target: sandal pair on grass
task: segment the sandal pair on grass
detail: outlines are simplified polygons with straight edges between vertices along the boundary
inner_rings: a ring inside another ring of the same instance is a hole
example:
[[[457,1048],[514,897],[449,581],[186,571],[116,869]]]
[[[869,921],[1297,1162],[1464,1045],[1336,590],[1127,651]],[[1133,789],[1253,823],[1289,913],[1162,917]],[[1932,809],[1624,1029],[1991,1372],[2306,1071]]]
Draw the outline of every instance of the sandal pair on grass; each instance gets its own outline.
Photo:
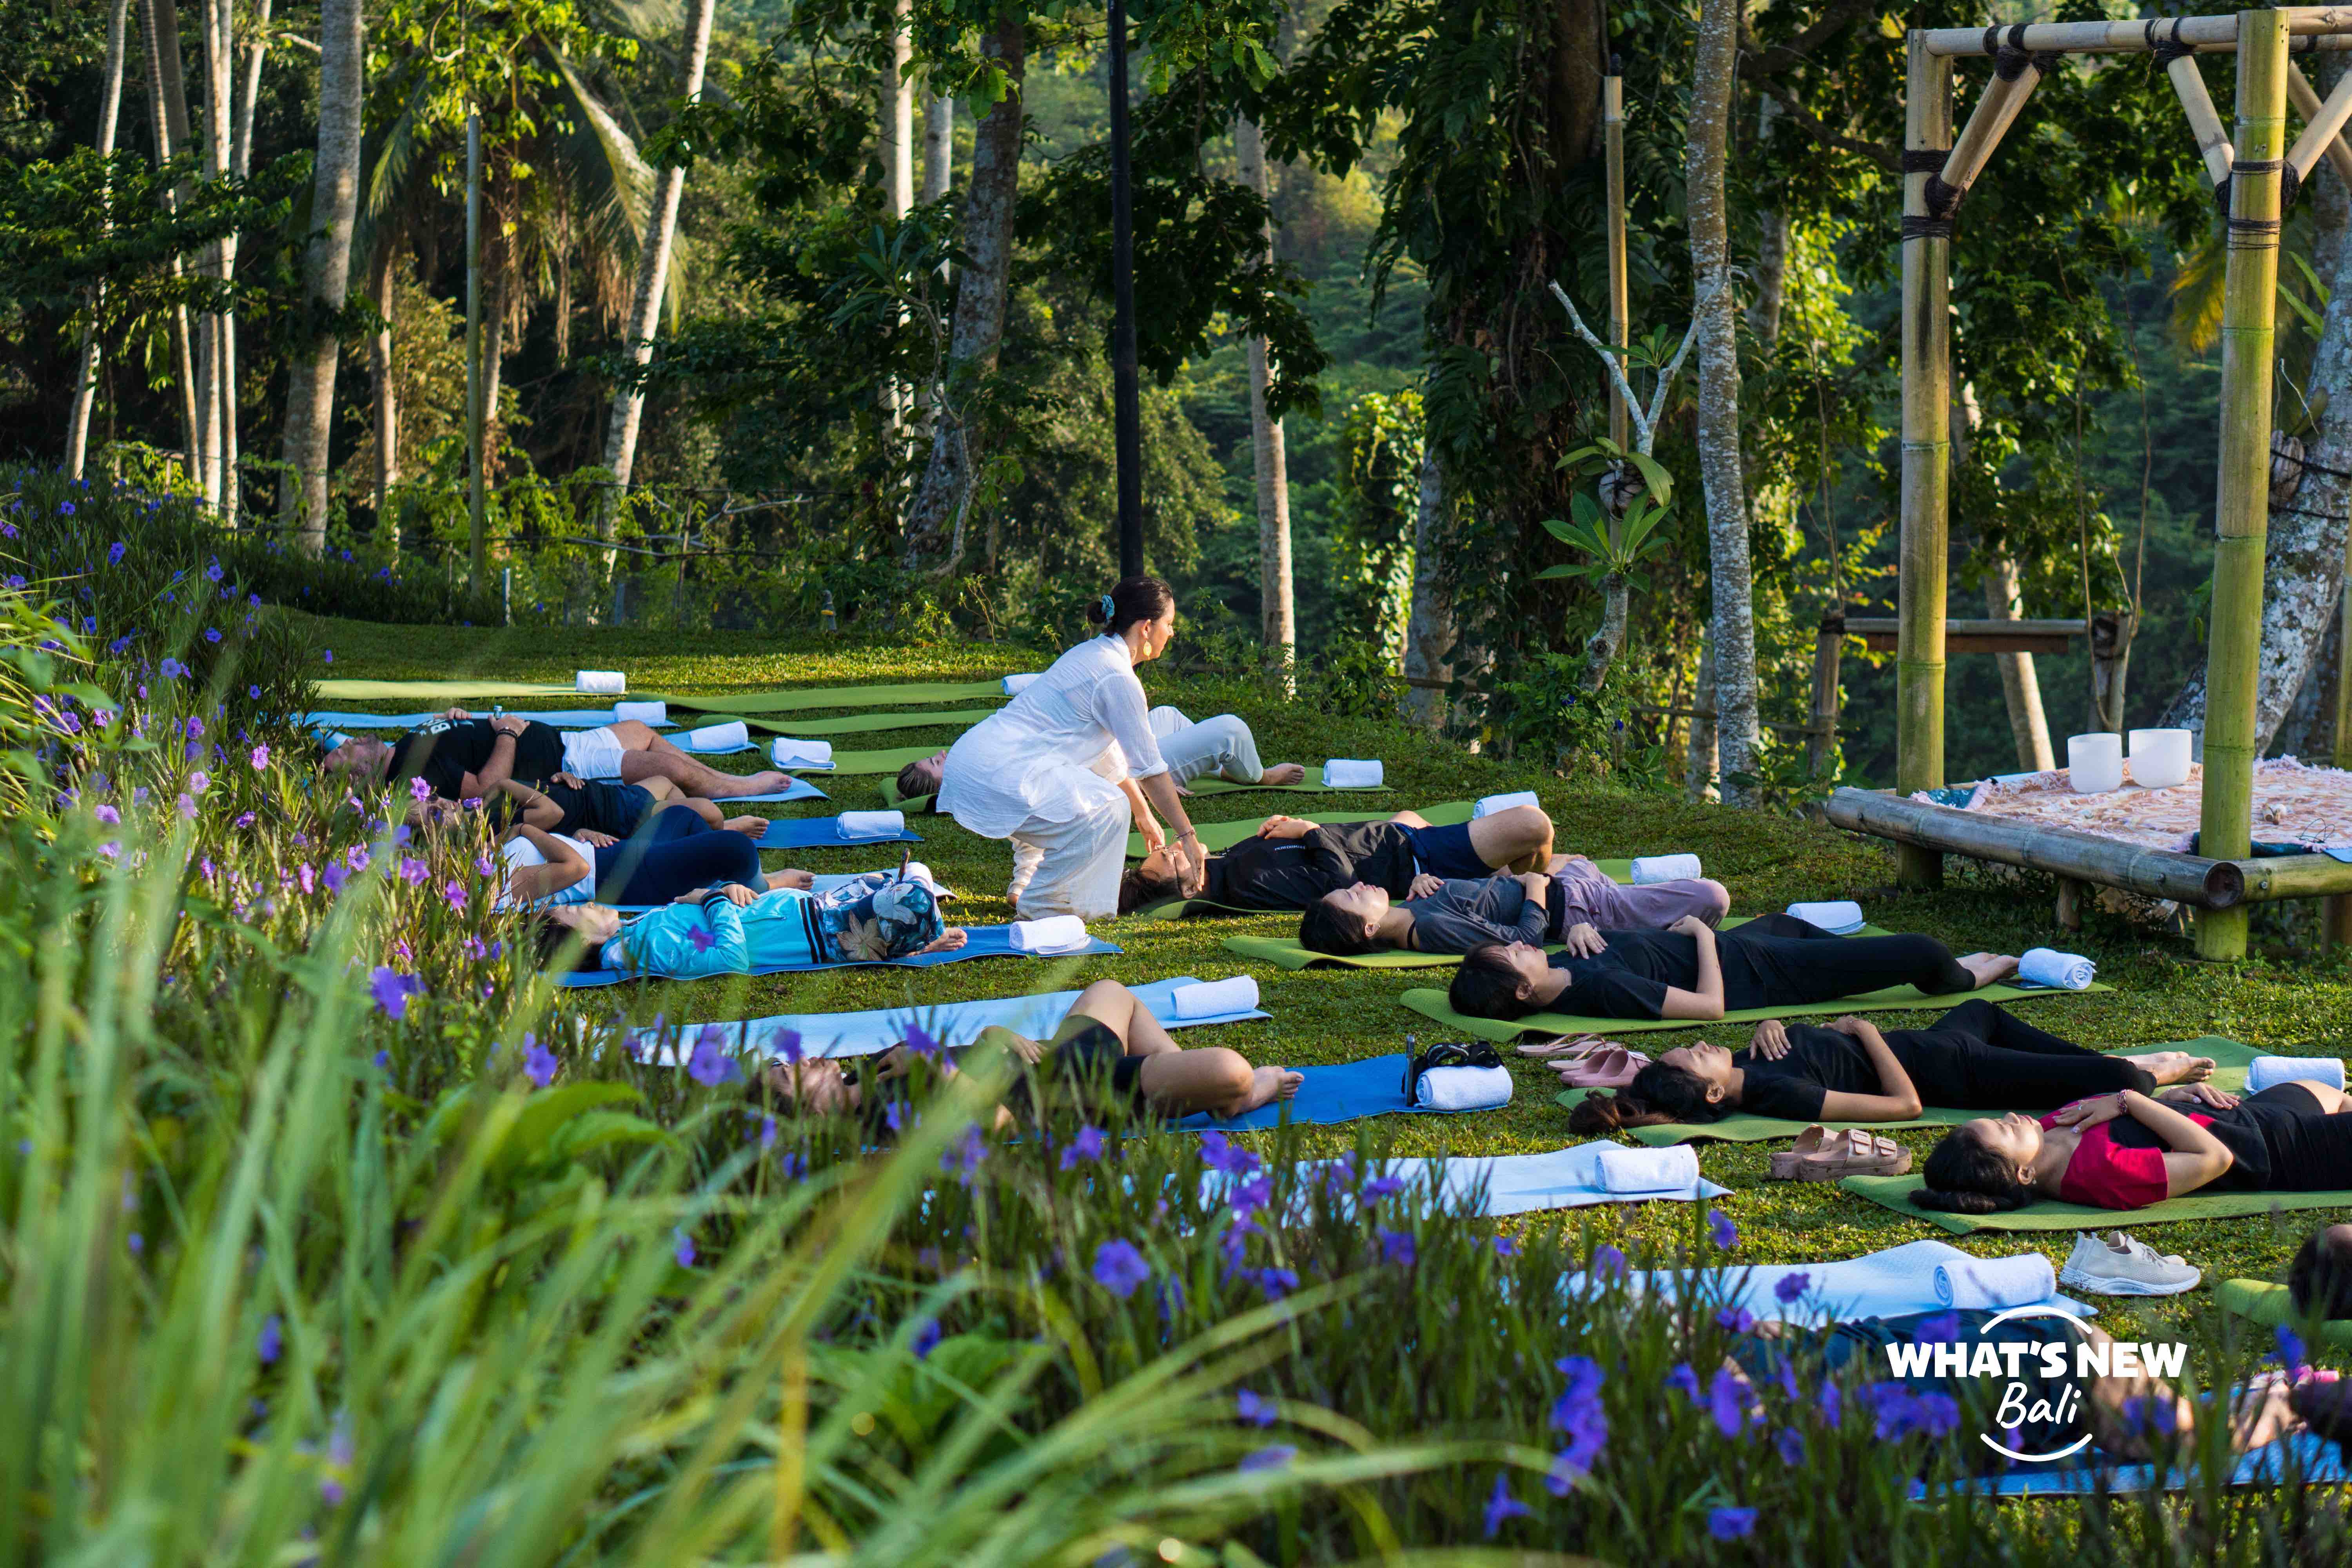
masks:
[[[1517,1054],[1540,1060],[1552,1068],[1569,1088],[1623,1089],[1651,1059],[1646,1054],[1597,1036],[1586,1035],[1518,1046]]]
[[[1893,1140],[1859,1128],[1835,1131],[1816,1123],[1804,1129],[1790,1150],[1770,1154],[1768,1173],[1774,1179],[1812,1182],[1835,1181],[1849,1175],[1901,1175],[1910,1171],[1912,1153]]]

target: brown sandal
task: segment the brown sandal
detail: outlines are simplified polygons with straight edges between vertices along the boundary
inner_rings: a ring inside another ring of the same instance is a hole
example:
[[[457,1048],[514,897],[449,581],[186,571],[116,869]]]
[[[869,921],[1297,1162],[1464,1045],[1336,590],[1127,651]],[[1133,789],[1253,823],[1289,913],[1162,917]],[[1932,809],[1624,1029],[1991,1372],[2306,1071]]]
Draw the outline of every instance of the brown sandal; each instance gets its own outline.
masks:
[[[1858,1128],[1834,1132],[1817,1123],[1803,1130],[1790,1151],[1774,1152],[1769,1159],[1769,1174],[1775,1179],[1804,1181],[1833,1181],[1847,1175],[1907,1173],[1911,1165],[1911,1152],[1892,1140]]]

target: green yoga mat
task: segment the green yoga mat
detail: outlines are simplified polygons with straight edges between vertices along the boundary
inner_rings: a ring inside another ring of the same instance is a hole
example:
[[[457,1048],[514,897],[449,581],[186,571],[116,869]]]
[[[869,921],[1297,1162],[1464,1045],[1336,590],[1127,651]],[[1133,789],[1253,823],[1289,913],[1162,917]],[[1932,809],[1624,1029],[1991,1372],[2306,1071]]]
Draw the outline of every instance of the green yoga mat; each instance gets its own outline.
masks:
[[[1661,1123],[1623,1130],[1637,1142],[1653,1147],[1701,1140],[1752,1142],[1796,1137],[1808,1123],[1759,1115],[1735,1114],[1710,1123]],[[2246,1066],[2255,1052],[2238,1042],[2214,1036],[2195,1040],[2148,1047],[2130,1051],[2179,1049],[2215,1058],[2216,1068],[2212,1079],[2217,1087],[2232,1089],[2242,1088]],[[1835,1131],[1864,1126],[1874,1131],[1955,1125],[1992,1112],[1927,1106],[1918,1119],[1868,1123],[1836,1121],[1821,1123]],[[1570,1110],[1594,1090],[1570,1088],[1555,1096],[1556,1103]]]
[[[321,700],[408,700],[451,705],[479,698],[585,696],[603,701],[629,700],[627,696],[615,698],[606,694],[581,694],[570,684],[505,682],[480,680],[386,680],[337,678],[319,680],[315,685]]]
[[[810,773],[816,780],[829,776],[894,775],[908,763],[933,755],[940,749],[935,743],[867,751],[835,751],[831,770],[793,770]],[[897,808],[908,811],[925,809],[893,801]],[[895,796],[895,789],[885,789],[886,798]],[[928,806],[929,797],[920,797]]]
[[[1228,849],[1256,834],[1265,816],[1225,822],[1193,824],[1203,849],[1213,852]],[[1432,826],[1445,826],[1471,821],[1473,801],[1448,801],[1431,806],[1413,808]],[[1355,823],[1385,821],[1394,814],[1390,812],[1318,813],[1312,819],[1319,823]],[[1145,853],[1140,834],[1129,834],[1126,857],[1139,860]]]
[[[1907,984],[1818,1004],[1731,1010],[1719,1021],[1604,1018],[1539,1013],[1510,1021],[1467,1017],[1450,1009],[1445,992],[1431,989],[1407,990],[1400,999],[1405,1006],[1446,1026],[1491,1042],[1507,1043],[1528,1035],[1549,1036],[1594,1034],[1613,1037],[1624,1034],[1710,1027],[1717,1023],[1731,1024],[1809,1016],[1832,1016],[1885,1010],[1942,1011],[1971,998],[2000,1002],[2082,994],[2073,992],[1997,984],[1965,993],[1929,997]],[[2088,991],[2109,991],[2112,987],[2095,982]]]
[[[908,706],[916,704],[962,701],[1004,696],[1000,679],[971,682],[931,682],[782,689],[730,695],[668,699],[674,705],[690,707],[698,710],[743,716],[828,708]]]
[[[2287,1285],[2243,1279],[2229,1279],[2216,1284],[2213,1294],[2221,1310],[2244,1318],[2260,1327],[2274,1329],[2285,1323],[2335,1349],[2352,1352],[2352,1320],[2336,1319],[2308,1322],[2299,1321]]]
[[[1222,944],[1231,952],[1294,971],[1319,965],[1391,970],[1458,966],[1462,955],[1407,950],[1385,950],[1349,955],[1330,955],[1307,949],[1294,937],[1236,936],[1224,939]],[[1622,884],[1631,883],[1630,859],[1601,859],[1593,862],[1603,874]],[[1556,945],[1546,951],[1560,951]]]
[[[863,713],[834,718],[777,720],[753,716],[743,718],[750,729],[794,738],[940,726],[971,726],[994,714],[996,709],[963,709],[960,710]],[[691,701],[681,705],[696,707]]]
[[[2131,1210],[2116,1210],[2047,1200],[2019,1210],[1985,1215],[1956,1214],[1919,1208],[1909,1198],[1924,1183],[1920,1176],[1847,1176],[1838,1184],[1855,1195],[1889,1209],[1927,1221],[1958,1235],[1978,1231],[2052,1232],[2097,1229],[2262,1215],[2273,1213],[2330,1208],[2352,1208],[2352,1190],[2310,1193],[2198,1193]]]

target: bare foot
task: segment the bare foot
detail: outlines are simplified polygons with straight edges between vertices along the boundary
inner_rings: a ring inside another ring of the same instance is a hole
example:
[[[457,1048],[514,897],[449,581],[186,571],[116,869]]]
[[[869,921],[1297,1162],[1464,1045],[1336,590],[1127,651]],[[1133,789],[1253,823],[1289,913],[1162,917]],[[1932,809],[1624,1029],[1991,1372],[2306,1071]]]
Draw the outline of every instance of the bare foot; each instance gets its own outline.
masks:
[[[803,869],[785,868],[766,875],[766,883],[770,889],[788,889],[810,890],[814,884],[814,873]]]
[[[1978,952],[1960,957],[1958,962],[1972,974],[1975,987],[1979,988],[2009,978],[2016,973],[2019,960],[2013,955]]]
[[[790,774],[772,770],[750,775],[719,774],[725,782],[724,787],[714,788],[710,793],[712,798],[731,798],[744,795],[779,793],[789,788],[791,782]]]
[[[1224,1113],[1228,1119],[1240,1116],[1262,1108],[1278,1100],[1287,1100],[1295,1096],[1303,1082],[1302,1074],[1276,1065],[1254,1068],[1251,1089],[1241,1100]]]
[[[739,832],[753,837],[764,837],[770,818],[750,814],[724,819],[722,826],[723,830]]]
[[[2215,1064],[2211,1058],[2192,1056],[2182,1051],[2160,1051],[2127,1057],[2124,1058],[2148,1072],[2160,1086],[2202,1081],[2210,1076]]]
[[[1286,763],[1273,765],[1263,770],[1260,783],[1270,785],[1288,785],[1302,782],[1307,774],[1303,764]]]

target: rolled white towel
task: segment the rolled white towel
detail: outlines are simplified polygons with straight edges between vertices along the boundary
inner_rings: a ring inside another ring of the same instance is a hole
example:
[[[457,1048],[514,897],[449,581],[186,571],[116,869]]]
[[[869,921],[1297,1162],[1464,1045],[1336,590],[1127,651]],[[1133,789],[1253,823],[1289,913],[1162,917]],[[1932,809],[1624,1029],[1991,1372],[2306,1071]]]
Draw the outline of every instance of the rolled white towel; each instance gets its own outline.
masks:
[[[1507,1068],[1500,1067],[1486,1068],[1456,1066],[1431,1068],[1416,1079],[1414,1102],[1418,1109],[1444,1111],[1463,1111],[1493,1109],[1509,1105],[1513,1092],[1513,1080]]]
[[[746,721],[739,720],[697,728],[687,735],[685,750],[706,752],[720,752],[741,749],[751,744]]]
[[[770,749],[772,759],[778,768],[801,768],[829,770],[834,766],[834,750],[831,742],[821,740],[778,737],[772,742]]]
[[[1220,981],[1178,987],[1172,994],[1172,1004],[1180,1019],[1197,1019],[1256,1010],[1260,996],[1255,978],[1244,973]]]
[[[1376,788],[1383,784],[1383,763],[1378,759],[1329,759],[1324,764],[1323,782],[1325,787],[1333,789]]]
[[[575,672],[575,690],[584,693],[618,695],[626,691],[626,679],[625,672],[581,669]]]
[[[1786,912],[1792,917],[1802,920],[1823,930],[1843,933],[1858,928],[1865,922],[1859,903],[1851,900],[1811,902],[1796,902],[1789,906]]]
[[[1160,705],[1150,710],[1147,716],[1148,721],[1155,739],[1164,741],[1182,730],[1192,727],[1192,723],[1189,717],[1172,705]]]
[[[1938,1263],[1933,1270],[1933,1287],[1937,1301],[1947,1309],[1998,1310],[2047,1301],[2056,1293],[2057,1279],[2050,1260],[2040,1253],[2031,1252],[2013,1257],[1989,1259],[1969,1258]]]
[[[1699,879],[1704,875],[1699,856],[1685,853],[1634,858],[1630,864],[1633,885],[1646,886],[1670,881]]]
[[[1027,952],[1047,954],[1084,950],[1090,941],[1083,920],[1075,915],[1064,914],[1037,920],[1015,921],[1010,927],[1010,941],[1014,949]]]
[[[2248,1066],[2244,1087],[2246,1094],[2255,1094],[2282,1082],[2299,1081],[2320,1083],[2342,1091],[2347,1086],[2346,1068],[2339,1058],[2267,1056],[2257,1056]]]
[[[1520,805],[1539,806],[1540,803],[1536,792],[1531,790],[1484,796],[1476,801],[1473,809],[1474,818],[1483,817]]]
[[[614,721],[635,721],[656,727],[667,724],[667,704],[664,700],[636,701],[618,701],[614,707]]]
[[[895,837],[904,832],[904,815],[897,810],[853,811],[839,814],[836,822],[842,835],[847,838]]]
[[[1042,672],[1025,672],[1006,675],[1000,684],[1007,696],[1016,696],[1040,678]]]
[[[1598,1152],[1598,1163],[1602,1190],[1613,1193],[1646,1193],[1694,1189],[1700,1178],[1696,1152],[1687,1143],[1660,1148],[1629,1147],[1605,1143]]]
[[[2084,956],[2061,952],[2046,948],[2033,948],[2021,956],[2017,973],[2021,980],[2047,987],[2077,991],[2087,988],[2095,979],[2096,967],[2094,962]]]

